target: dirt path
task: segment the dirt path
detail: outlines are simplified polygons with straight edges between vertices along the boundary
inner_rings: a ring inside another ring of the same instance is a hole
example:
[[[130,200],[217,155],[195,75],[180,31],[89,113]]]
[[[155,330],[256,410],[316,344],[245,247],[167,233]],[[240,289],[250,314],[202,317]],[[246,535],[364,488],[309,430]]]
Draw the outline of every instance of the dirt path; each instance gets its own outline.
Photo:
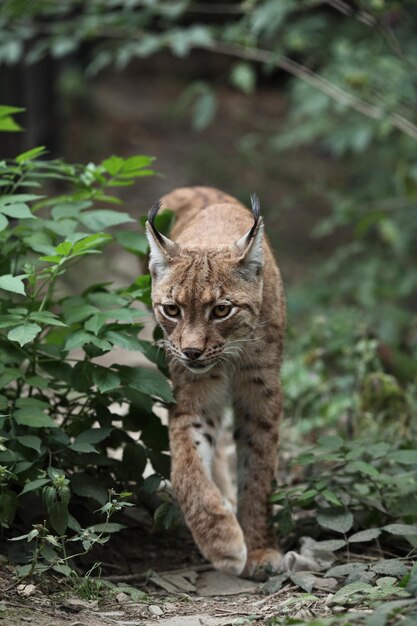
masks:
[[[203,571],[189,570],[175,570],[171,573],[153,574],[145,586],[147,592],[138,600],[133,590],[125,586],[125,591],[110,590],[99,600],[85,600],[70,594],[55,593],[49,596],[45,595],[38,586],[21,585],[10,593],[3,593],[4,599],[0,606],[0,626],[22,626],[28,624],[32,626],[150,626],[156,623],[166,626],[231,626],[235,624],[266,624],[268,619],[279,614],[299,614],[303,610],[306,617],[316,615],[317,600],[304,601],[302,593],[294,594],[294,586],[287,585],[273,595],[262,594],[260,584],[216,572],[204,566]],[[319,612],[322,616],[327,612],[322,602]],[[170,591],[162,590],[165,585]],[[142,588],[137,594],[143,593]]]

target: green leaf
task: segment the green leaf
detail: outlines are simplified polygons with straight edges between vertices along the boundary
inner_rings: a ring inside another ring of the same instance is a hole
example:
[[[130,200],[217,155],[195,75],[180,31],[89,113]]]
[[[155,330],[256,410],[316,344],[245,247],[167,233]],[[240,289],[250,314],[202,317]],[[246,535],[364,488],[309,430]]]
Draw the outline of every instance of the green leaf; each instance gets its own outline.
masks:
[[[358,460],[348,464],[345,468],[345,472],[358,472],[365,475],[369,476],[376,479],[379,475],[379,471],[375,467],[370,464],[363,461]]]
[[[232,85],[239,89],[244,93],[249,94],[253,93],[256,86],[256,74],[254,70],[253,66],[248,63],[244,62],[240,62],[233,66],[231,73],[230,78]]]
[[[367,542],[375,539],[379,537],[382,531],[377,528],[373,528],[361,531],[354,534],[349,537],[348,541],[352,543],[361,542]]]
[[[9,223],[7,219],[4,215],[0,213],[0,232],[6,229],[7,228]]]
[[[4,207],[11,204],[15,204],[17,202],[25,203],[30,202],[35,200],[39,200],[45,196],[31,194],[14,194],[10,195],[6,195],[0,196],[0,213]]]
[[[72,450],[81,453],[91,453],[98,454],[98,451],[91,444],[87,443],[79,442],[80,443],[75,442],[67,446]]]
[[[355,582],[347,585],[337,591],[331,599],[330,602],[333,604],[342,604],[349,603],[353,597],[361,596],[362,597],[368,595],[373,592],[373,587],[369,584],[362,582]]]
[[[47,409],[50,405],[44,401],[34,397],[21,397],[16,400],[16,406],[20,408],[32,408]]]
[[[90,530],[96,533],[116,533],[128,527],[120,523],[112,522],[106,523],[100,523],[89,527],[85,530]]]
[[[95,338],[94,335],[83,330],[79,330],[69,335],[65,343],[64,350],[69,351],[79,348],[90,342]]]
[[[152,494],[156,492],[159,487],[161,483],[161,476],[158,474],[154,474],[147,477],[144,482],[143,487],[146,492]]]
[[[7,315],[0,315],[0,328],[5,328],[18,325],[21,324],[25,317],[24,315],[11,314],[9,315],[5,314]]]
[[[51,482],[49,478],[39,478],[26,483],[20,495],[33,491],[35,491],[46,485]]]
[[[126,366],[116,366],[121,375],[124,383],[143,393],[151,395],[161,399],[165,402],[175,402],[175,400],[170,386],[167,380],[160,372],[153,370],[141,368],[130,368]]]
[[[26,278],[26,275],[14,276],[10,274],[5,274],[7,275],[0,276],[0,289],[2,289],[10,292],[17,293],[22,295],[26,295],[25,288],[22,278]]]
[[[22,435],[16,437],[17,441],[22,445],[29,448],[33,449],[40,454],[41,452],[42,441],[39,437],[32,435]]]
[[[37,324],[33,323],[25,323],[25,324],[18,326],[14,328],[8,332],[7,336],[9,340],[18,342],[21,347],[32,341],[43,329]]]
[[[22,153],[15,158],[16,162],[20,164],[24,163],[31,160],[35,159],[47,153],[45,146],[39,146]]]
[[[23,130],[21,126],[13,119],[12,115],[16,113],[23,112],[25,109],[10,106],[0,105],[0,131],[10,132],[14,132]]]
[[[48,513],[50,522],[55,531],[60,535],[64,535],[68,525],[68,507],[66,503],[58,501],[52,503],[48,509]]]
[[[12,218],[21,219],[29,219],[34,217],[27,204],[20,202],[15,203],[0,207],[0,213]]]
[[[105,393],[111,390],[113,390],[119,387],[121,383],[121,379],[116,373],[109,369],[101,366],[96,366],[93,372],[93,380],[98,389],[101,393]]]
[[[308,593],[310,593],[314,586],[317,581],[316,576],[310,572],[306,571],[301,571],[299,572],[291,572],[289,575],[290,578],[295,585],[301,588]]]
[[[102,165],[111,176],[115,176],[120,172],[122,168],[125,160],[120,157],[114,155],[106,159],[102,163]]]
[[[93,428],[82,432],[76,437],[75,442],[80,443],[87,443],[94,444],[98,443],[102,441],[111,433],[112,429],[113,428],[105,427],[103,428]]]
[[[149,247],[148,242],[146,237],[143,233],[132,231],[125,230],[127,231],[121,231],[116,233],[115,237],[117,241],[122,247],[128,251],[141,256],[145,256],[147,254]]]
[[[101,505],[104,505],[108,500],[108,496],[107,491],[103,485],[98,480],[87,474],[74,474],[71,479],[71,487],[73,492],[83,497],[90,498]]]
[[[38,408],[34,407],[29,407],[18,409],[14,414],[14,418],[17,423],[21,425],[30,426],[34,428],[44,428],[48,427],[52,428],[57,426],[53,419]]]
[[[118,346],[126,350],[132,351],[136,352],[141,350],[141,345],[139,340],[135,337],[129,334],[111,330],[105,333],[105,338],[113,344]]]
[[[317,516],[317,523],[324,528],[340,533],[347,533],[351,528],[353,524],[353,516],[351,512],[343,509],[321,509]]]
[[[395,461],[401,464],[408,465],[417,465],[417,450],[398,450],[388,454],[387,457],[390,460]]]
[[[325,577],[343,577],[348,576],[352,574],[356,574],[360,572],[364,572],[368,569],[368,565],[366,563],[356,562],[352,562],[341,565],[335,566],[331,568],[326,572]]]
[[[104,244],[112,240],[112,236],[108,234],[102,233],[96,233],[83,238],[79,240],[73,245],[72,254],[74,256],[78,255],[87,251],[99,248]]]
[[[67,306],[65,300],[63,304],[64,312],[64,317],[66,322],[71,325],[82,321],[88,318],[94,314],[100,313],[100,310],[96,307],[89,304],[81,304],[73,306]]]
[[[371,570],[379,574],[383,574],[387,576],[402,577],[408,573],[408,570],[405,564],[401,561],[397,559],[383,559],[371,565]]]
[[[319,438],[318,441],[319,446],[326,449],[332,449],[337,450],[343,447],[344,441],[340,436],[336,435],[324,435]]]
[[[391,534],[403,536],[417,536],[417,526],[413,525],[395,523],[391,524],[382,527],[382,531],[383,530]]]
[[[341,506],[343,504],[342,503],[333,491],[329,490],[330,489],[326,489],[320,493],[330,504],[337,506]]]
[[[87,211],[80,214],[80,220],[88,229],[95,231],[100,231],[118,225],[135,221],[127,213],[119,211],[106,210],[97,210]]]

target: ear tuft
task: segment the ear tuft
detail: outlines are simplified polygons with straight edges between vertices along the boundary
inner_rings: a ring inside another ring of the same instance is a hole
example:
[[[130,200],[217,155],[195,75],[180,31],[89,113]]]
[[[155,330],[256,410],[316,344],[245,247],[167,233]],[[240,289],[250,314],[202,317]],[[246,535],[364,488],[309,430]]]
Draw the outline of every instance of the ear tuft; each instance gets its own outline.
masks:
[[[260,216],[260,201],[258,196],[256,193],[252,193],[254,194],[251,194],[251,206],[252,212],[254,219],[254,224],[250,232],[253,235],[256,229]]]
[[[155,225],[155,219],[159,210],[160,210],[161,206],[161,201],[159,200],[154,203],[154,204],[151,208],[148,213],[148,221],[151,228],[155,236],[162,245],[163,243],[163,239],[161,234],[157,229]]]
[[[149,261],[149,266],[150,272],[154,280],[158,280],[164,276],[168,270],[170,263],[179,252],[179,246],[159,232],[155,225],[155,219],[162,203],[158,200],[150,209],[148,215],[148,220],[146,223],[146,234],[150,248]]]
[[[250,230],[238,241],[234,244],[240,255],[240,272],[247,280],[262,275],[263,263],[263,221],[260,212],[260,202],[257,194],[251,194],[251,206],[254,219],[254,223]]]

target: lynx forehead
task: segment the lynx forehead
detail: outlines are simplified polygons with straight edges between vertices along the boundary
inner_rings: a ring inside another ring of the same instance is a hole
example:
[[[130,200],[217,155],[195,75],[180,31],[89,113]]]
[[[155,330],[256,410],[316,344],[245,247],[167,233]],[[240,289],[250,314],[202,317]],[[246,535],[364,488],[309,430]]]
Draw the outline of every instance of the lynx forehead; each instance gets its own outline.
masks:
[[[251,211],[229,195],[211,188],[196,187],[175,190],[164,197],[152,207],[147,224],[147,234],[150,246],[149,266],[152,277],[152,300],[155,316],[164,333],[163,345],[166,349],[176,401],[169,414],[170,445],[172,457],[172,482],[187,523],[202,553],[220,570],[257,577],[268,567],[278,568],[281,556],[274,546],[274,536],[268,521],[270,510],[268,495],[275,472],[281,400],[279,377],[285,321],[285,308],[280,275],[263,232],[264,228],[257,196],[251,198]],[[236,502],[222,445],[222,415],[226,399],[233,400],[238,464],[238,503],[236,517],[229,503]],[[176,220],[169,239],[157,231],[154,218],[162,205],[174,211]]]

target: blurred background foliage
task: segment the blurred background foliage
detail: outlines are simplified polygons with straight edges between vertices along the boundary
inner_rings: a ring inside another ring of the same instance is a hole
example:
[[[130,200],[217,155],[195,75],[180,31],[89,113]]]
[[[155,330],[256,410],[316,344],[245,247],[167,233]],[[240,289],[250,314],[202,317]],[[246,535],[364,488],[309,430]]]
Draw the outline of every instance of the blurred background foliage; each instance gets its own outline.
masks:
[[[122,189],[120,194],[137,220],[155,199],[174,186],[200,184],[217,186],[246,202],[253,190],[260,195],[269,235],[278,256],[285,279],[289,311],[288,355],[284,367],[287,416],[294,417],[301,433],[314,441],[317,435],[335,428],[348,438],[360,431],[375,439],[397,438],[397,445],[414,448],[417,365],[417,80],[417,4],[411,0],[250,0],[221,2],[144,0],[30,0],[4,0],[0,6],[0,103],[26,109],[14,118],[27,130],[22,135],[2,134],[2,155],[10,157],[35,145],[47,145],[53,155],[74,161],[99,161],[114,152],[125,157],[138,152],[155,156],[158,175],[143,181],[140,190]],[[133,277],[140,270],[122,256],[108,260],[112,278]]]

